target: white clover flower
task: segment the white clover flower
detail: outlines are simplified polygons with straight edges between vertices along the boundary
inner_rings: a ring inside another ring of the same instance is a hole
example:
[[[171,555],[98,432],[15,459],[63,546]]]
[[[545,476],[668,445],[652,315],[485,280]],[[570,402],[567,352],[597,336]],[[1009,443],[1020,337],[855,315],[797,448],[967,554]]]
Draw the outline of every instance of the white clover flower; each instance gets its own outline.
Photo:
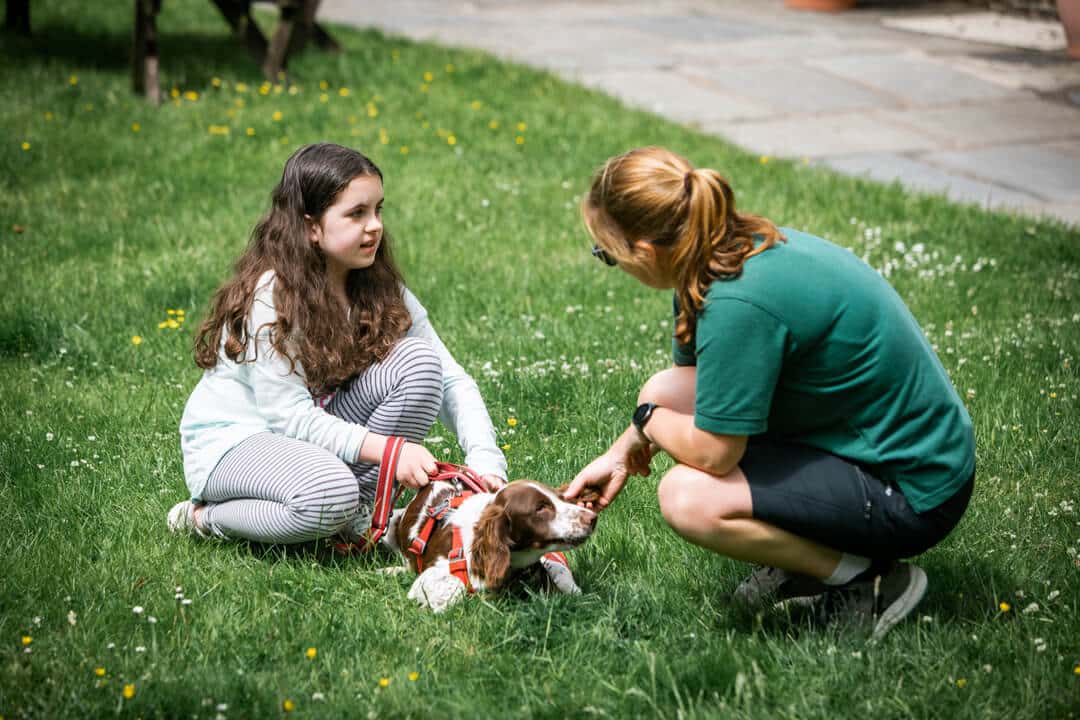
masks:
[[[132,612],[136,615],[140,615],[144,612],[144,608],[141,606],[135,606],[132,608]]]
[[[67,614],[67,620],[70,626],[75,626],[77,623],[77,614],[74,610],[70,610]]]
[[[54,438],[55,437],[53,433],[51,432],[47,432],[45,438],[46,436],[46,440],[51,442]]]
[[[190,605],[193,601],[189,598],[184,598],[181,602],[182,605]]]
[[[1038,612],[1040,608],[1038,604],[1034,602],[1032,602],[1021,611],[1025,614],[1029,614],[1033,613]]]
[[[146,646],[135,646],[134,651],[137,653],[144,653],[146,650]]]
[[[151,624],[155,624],[157,623],[157,619],[156,617],[151,615],[147,617],[147,622]]]

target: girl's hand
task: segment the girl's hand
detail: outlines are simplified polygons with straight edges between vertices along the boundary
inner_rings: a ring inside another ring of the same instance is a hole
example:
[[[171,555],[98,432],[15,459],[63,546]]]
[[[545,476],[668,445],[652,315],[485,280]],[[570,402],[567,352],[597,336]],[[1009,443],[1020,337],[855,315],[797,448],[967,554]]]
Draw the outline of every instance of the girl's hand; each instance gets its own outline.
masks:
[[[489,491],[494,492],[502,488],[507,484],[505,479],[499,476],[491,474],[481,476],[481,480],[486,486]]]
[[[419,489],[429,483],[429,475],[433,475],[437,470],[435,457],[423,446],[412,442],[406,442],[403,446],[397,463],[395,479],[402,486],[412,489]]]

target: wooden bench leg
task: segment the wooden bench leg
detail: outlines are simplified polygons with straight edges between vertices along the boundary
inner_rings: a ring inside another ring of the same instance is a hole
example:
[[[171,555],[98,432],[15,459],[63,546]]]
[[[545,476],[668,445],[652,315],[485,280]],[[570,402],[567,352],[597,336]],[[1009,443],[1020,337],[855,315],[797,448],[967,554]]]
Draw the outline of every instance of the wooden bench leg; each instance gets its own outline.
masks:
[[[237,35],[241,37],[250,55],[260,67],[265,63],[268,46],[267,40],[255,23],[250,13],[251,0],[212,0]]]
[[[18,34],[26,36],[30,36],[30,21],[29,0],[6,0],[6,7],[4,28],[9,31]]]
[[[136,93],[144,94],[147,100],[155,106],[160,104],[158,36],[156,25],[156,17],[160,10],[160,0],[135,0],[135,12],[133,62],[133,88]]]

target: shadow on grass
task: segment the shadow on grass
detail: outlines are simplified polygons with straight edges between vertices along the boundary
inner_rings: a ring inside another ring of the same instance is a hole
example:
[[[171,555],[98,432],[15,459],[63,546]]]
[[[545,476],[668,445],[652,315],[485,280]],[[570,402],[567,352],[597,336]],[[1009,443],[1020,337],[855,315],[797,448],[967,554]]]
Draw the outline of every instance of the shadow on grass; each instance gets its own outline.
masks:
[[[79,28],[65,24],[48,24],[34,27],[30,37],[4,34],[0,56],[9,67],[31,68],[59,63],[73,70],[96,69],[131,73],[133,39],[131,34]],[[220,34],[173,32],[159,24],[159,54],[162,78],[167,78],[174,84],[205,85],[216,75],[248,76],[261,80],[260,68],[223,21]]]

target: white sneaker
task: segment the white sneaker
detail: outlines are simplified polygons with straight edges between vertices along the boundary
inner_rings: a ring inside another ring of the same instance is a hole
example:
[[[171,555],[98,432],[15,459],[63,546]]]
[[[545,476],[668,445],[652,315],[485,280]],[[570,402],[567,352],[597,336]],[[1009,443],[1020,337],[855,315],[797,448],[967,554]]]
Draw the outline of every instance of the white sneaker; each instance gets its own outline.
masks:
[[[167,525],[170,531],[174,533],[193,533],[200,537],[208,537],[208,534],[202,529],[196,526],[193,516],[194,505],[189,499],[175,504],[169,511],[167,517]]]

